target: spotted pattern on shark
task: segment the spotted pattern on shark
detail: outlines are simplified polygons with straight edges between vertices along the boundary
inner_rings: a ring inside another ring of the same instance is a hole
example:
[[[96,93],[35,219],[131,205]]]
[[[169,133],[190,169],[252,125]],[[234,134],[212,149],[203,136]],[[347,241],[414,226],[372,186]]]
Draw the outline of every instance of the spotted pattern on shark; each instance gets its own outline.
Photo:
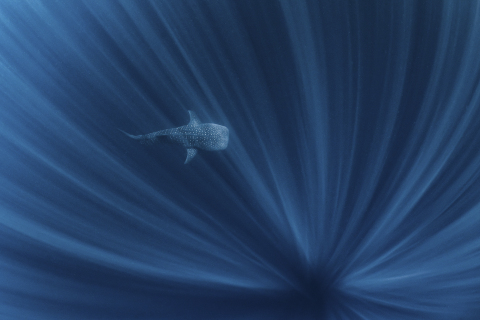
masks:
[[[141,143],[146,144],[151,144],[161,142],[168,142],[183,145],[187,150],[187,157],[185,161],[185,164],[191,161],[196,154],[198,149],[212,151],[223,150],[227,148],[229,140],[229,131],[227,127],[221,125],[210,123],[202,123],[193,111],[189,111],[190,121],[187,125],[175,128],[162,130],[143,135],[132,135],[121,130],[125,134],[131,138],[137,140]]]

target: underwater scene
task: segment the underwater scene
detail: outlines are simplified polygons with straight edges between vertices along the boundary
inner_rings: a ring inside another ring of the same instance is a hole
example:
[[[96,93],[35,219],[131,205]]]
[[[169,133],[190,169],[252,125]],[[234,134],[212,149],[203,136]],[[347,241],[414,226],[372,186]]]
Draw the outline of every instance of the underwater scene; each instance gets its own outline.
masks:
[[[480,1],[286,0],[7,0],[0,2],[0,320],[113,319],[387,319],[480,320]]]

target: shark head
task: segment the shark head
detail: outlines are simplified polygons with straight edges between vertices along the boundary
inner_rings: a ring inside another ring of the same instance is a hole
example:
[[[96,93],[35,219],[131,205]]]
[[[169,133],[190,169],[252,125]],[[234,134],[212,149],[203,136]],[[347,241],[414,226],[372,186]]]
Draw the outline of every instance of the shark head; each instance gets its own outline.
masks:
[[[205,149],[208,150],[212,150],[210,151],[219,150],[223,150],[227,148],[229,140],[229,131],[227,127],[221,125],[213,124],[207,124],[211,127],[209,128],[212,132],[212,143],[211,148]]]
[[[190,121],[188,125],[184,126],[182,130],[186,139],[183,143],[187,148],[191,147],[209,151],[223,150],[227,148],[229,140],[229,131],[227,127],[212,123],[202,123],[193,111],[189,111],[190,115]]]

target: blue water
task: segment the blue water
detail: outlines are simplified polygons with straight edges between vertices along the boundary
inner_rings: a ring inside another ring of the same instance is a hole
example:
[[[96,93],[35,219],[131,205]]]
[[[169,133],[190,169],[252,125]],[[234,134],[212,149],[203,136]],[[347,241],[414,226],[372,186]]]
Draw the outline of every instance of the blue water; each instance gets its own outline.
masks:
[[[480,1],[260,1],[256,0],[60,1],[0,1],[0,319],[480,319]],[[188,110],[194,111],[202,121],[223,125],[230,129],[230,143],[225,151],[201,152],[185,166],[186,150],[176,145],[142,145],[122,134],[118,129],[137,135],[188,124]]]

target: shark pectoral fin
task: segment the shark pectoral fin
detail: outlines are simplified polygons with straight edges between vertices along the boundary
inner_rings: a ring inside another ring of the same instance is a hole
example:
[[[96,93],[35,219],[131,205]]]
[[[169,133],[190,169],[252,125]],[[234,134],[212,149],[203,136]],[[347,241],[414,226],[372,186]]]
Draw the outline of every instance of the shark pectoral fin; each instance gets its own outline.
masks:
[[[188,125],[197,125],[201,124],[201,122],[197,116],[194,112],[189,110],[188,113],[189,111],[190,119],[190,123],[189,121]]]
[[[192,160],[193,158],[197,153],[197,149],[193,148],[188,148],[187,151],[187,157],[184,163],[185,164],[186,164]]]

